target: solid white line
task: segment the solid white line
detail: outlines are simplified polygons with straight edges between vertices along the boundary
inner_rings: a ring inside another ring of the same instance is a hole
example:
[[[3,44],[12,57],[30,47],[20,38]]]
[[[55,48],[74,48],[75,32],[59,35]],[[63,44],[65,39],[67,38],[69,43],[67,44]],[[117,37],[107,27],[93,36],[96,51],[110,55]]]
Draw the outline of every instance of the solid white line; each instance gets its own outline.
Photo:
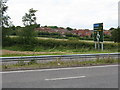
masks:
[[[65,70],[77,69],[90,68],[98,68],[102,67],[100,68],[105,67],[115,67],[119,65],[104,65],[102,66],[92,66],[80,67],[76,67],[64,68],[60,68],[50,69],[46,69],[32,70],[24,70],[18,71],[14,71],[0,72],[1,73],[13,73],[26,72],[32,72],[35,71],[33,72],[37,71],[41,72],[42,71],[52,71]]]
[[[75,77],[69,77],[61,78],[57,78],[45,79],[46,81],[55,80],[61,80],[70,79],[83,78],[87,76],[77,76]]]

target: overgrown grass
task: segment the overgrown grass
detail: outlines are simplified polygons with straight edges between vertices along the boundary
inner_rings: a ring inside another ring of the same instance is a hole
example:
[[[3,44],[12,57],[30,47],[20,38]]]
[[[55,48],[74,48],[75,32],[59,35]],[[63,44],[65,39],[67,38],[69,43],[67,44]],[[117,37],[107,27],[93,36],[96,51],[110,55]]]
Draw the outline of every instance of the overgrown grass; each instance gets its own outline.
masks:
[[[101,51],[99,51],[94,49],[94,42],[90,42],[75,40],[64,40],[48,39],[37,39],[33,40],[33,41],[30,45],[26,44],[24,44],[26,43],[19,38],[17,37],[13,38],[15,37],[11,38],[11,39],[9,38],[10,40],[9,44],[5,46],[3,46],[3,49],[17,51],[25,51],[40,52],[56,52],[58,53],[44,54],[35,54],[36,55],[59,55],[63,54],[61,52],[65,52],[64,54],[77,54],[92,53],[109,53],[118,52],[118,43],[104,43],[104,51],[99,50]],[[7,54],[2,56],[29,56],[29,53],[28,55],[24,54],[19,54],[15,53],[17,54]],[[34,53],[33,55],[34,57]]]
[[[82,49],[80,48],[94,49],[94,43],[92,42],[87,42],[76,40],[69,40],[65,41],[67,40],[63,40],[47,39],[33,39],[32,43],[31,44],[27,44],[25,40],[24,42],[24,40],[17,37],[15,38],[13,38],[9,41],[12,41],[8,43],[10,44],[2,47],[4,48],[9,47],[15,47],[13,48],[8,48],[11,49],[23,51],[40,51],[41,49],[44,50],[48,50],[53,49],[51,50],[57,49],[61,49],[59,50],[63,49],[62,50],[66,49],[70,50],[68,49]],[[106,50],[109,49],[116,49],[118,46],[118,44],[114,43],[104,43],[104,47]]]
[[[36,56],[49,55],[70,55],[66,53],[48,53],[48,55],[46,51],[46,54],[9,54],[11,53],[7,54],[1,56],[4,57],[9,57],[22,56]]]
[[[40,52],[44,51],[43,52],[45,53],[43,54],[44,53],[37,54],[36,55],[34,51],[33,54],[27,54],[29,53],[24,54],[15,52],[17,53],[7,53],[2,55],[2,57],[8,57],[21,56],[34,56],[47,55],[65,55],[78,54],[89,54],[102,53],[114,53],[112,52],[117,53],[117,50],[113,49],[115,50],[105,50],[103,51],[99,50],[101,51],[95,50],[90,50],[84,49],[80,49],[66,50],[68,49],[64,50],[60,50],[56,49],[57,50],[53,49],[55,50],[50,51],[52,50],[47,50],[49,51],[45,50],[47,51],[41,50]]]
[[[99,58],[95,60],[83,61],[74,60],[70,61],[61,61],[60,59],[56,59],[56,61],[52,61],[44,63],[37,63],[37,60],[32,60],[29,62],[25,62],[22,60],[17,63],[18,64],[8,65],[2,65],[2,69],[5,70],[12,70],[27,69],[33,69],[48,68],[62,67],[66,67],[81,66],[86,66],[97,65],[112,64],[117,64],[120,59],[118,60],[119,59],[108,58],[110,57],[106,58],[100,59]]]

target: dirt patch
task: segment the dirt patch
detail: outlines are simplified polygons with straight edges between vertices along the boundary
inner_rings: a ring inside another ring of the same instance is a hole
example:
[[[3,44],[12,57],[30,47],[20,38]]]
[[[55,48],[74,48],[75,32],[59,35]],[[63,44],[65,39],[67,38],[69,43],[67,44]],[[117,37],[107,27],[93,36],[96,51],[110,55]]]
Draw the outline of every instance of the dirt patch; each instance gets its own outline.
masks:
[[[28,55],[41,54],[55,54],[59,53],[62,54],[66,54],[66,52],[38,52],[26,51],[18,51],[6,50],[0,50],[0,52],[3,52],[0,54],[5,55],[16,55],[14,54],[21,55]]]

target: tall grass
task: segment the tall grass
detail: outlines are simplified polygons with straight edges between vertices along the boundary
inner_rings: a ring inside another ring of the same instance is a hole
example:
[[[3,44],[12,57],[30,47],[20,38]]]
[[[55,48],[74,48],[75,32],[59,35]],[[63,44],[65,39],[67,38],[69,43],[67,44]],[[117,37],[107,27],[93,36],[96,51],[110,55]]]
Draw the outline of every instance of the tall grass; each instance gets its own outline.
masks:
[[[22,61],[22,60],[15,64],[11,64],[7,65],[6,63],[6,65],[2,65],[2,69],[3,71],[6,70],[13,70],[28,69],[35,69],[46,68],[50,68],[65,67],[71,67],[78,66],[76,67],[81,66],[88,66],[99,65],[114,64],[118,64],[119,59],[118,61],[118,59],[110,58],[103,58],[105,59],[100,59],[85,61],[80,61],[76,60],[66,61],[62,61],[59,59],[58,59],[55,61],[44,62],[44,63],[37,62],[37,60],[32,60],[28,62],[26,62]]]
[[[63,40],[47,39],[33,39],[31,44],[24,43],[27,42],[22,39],[18,37],[14,37],[16,38],[11,38],[8,43],[8,44],[3,46],[3,48],[6,48],[11,50],[28,51],[58,51],[56,50],[61,51],[68,51],[66,50],[70,51],[75,52],[81,51],[79,52],[85,52],[95,50],[94,47],[94,43],[90,42],[86,42],[77,40],[78,39],[74,40]],[[118,48],[118,44],[114,43],[104,43],[104,49],[107,50],[117,50]]]

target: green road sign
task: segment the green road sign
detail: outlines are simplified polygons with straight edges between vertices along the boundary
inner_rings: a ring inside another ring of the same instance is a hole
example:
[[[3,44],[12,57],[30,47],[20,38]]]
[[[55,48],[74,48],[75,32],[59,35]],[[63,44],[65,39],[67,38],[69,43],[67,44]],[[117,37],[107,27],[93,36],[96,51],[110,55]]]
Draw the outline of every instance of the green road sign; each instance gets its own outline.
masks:
[[[104,42],[103,41],[103,23],[98,23],[94,24],[94,41]]]

